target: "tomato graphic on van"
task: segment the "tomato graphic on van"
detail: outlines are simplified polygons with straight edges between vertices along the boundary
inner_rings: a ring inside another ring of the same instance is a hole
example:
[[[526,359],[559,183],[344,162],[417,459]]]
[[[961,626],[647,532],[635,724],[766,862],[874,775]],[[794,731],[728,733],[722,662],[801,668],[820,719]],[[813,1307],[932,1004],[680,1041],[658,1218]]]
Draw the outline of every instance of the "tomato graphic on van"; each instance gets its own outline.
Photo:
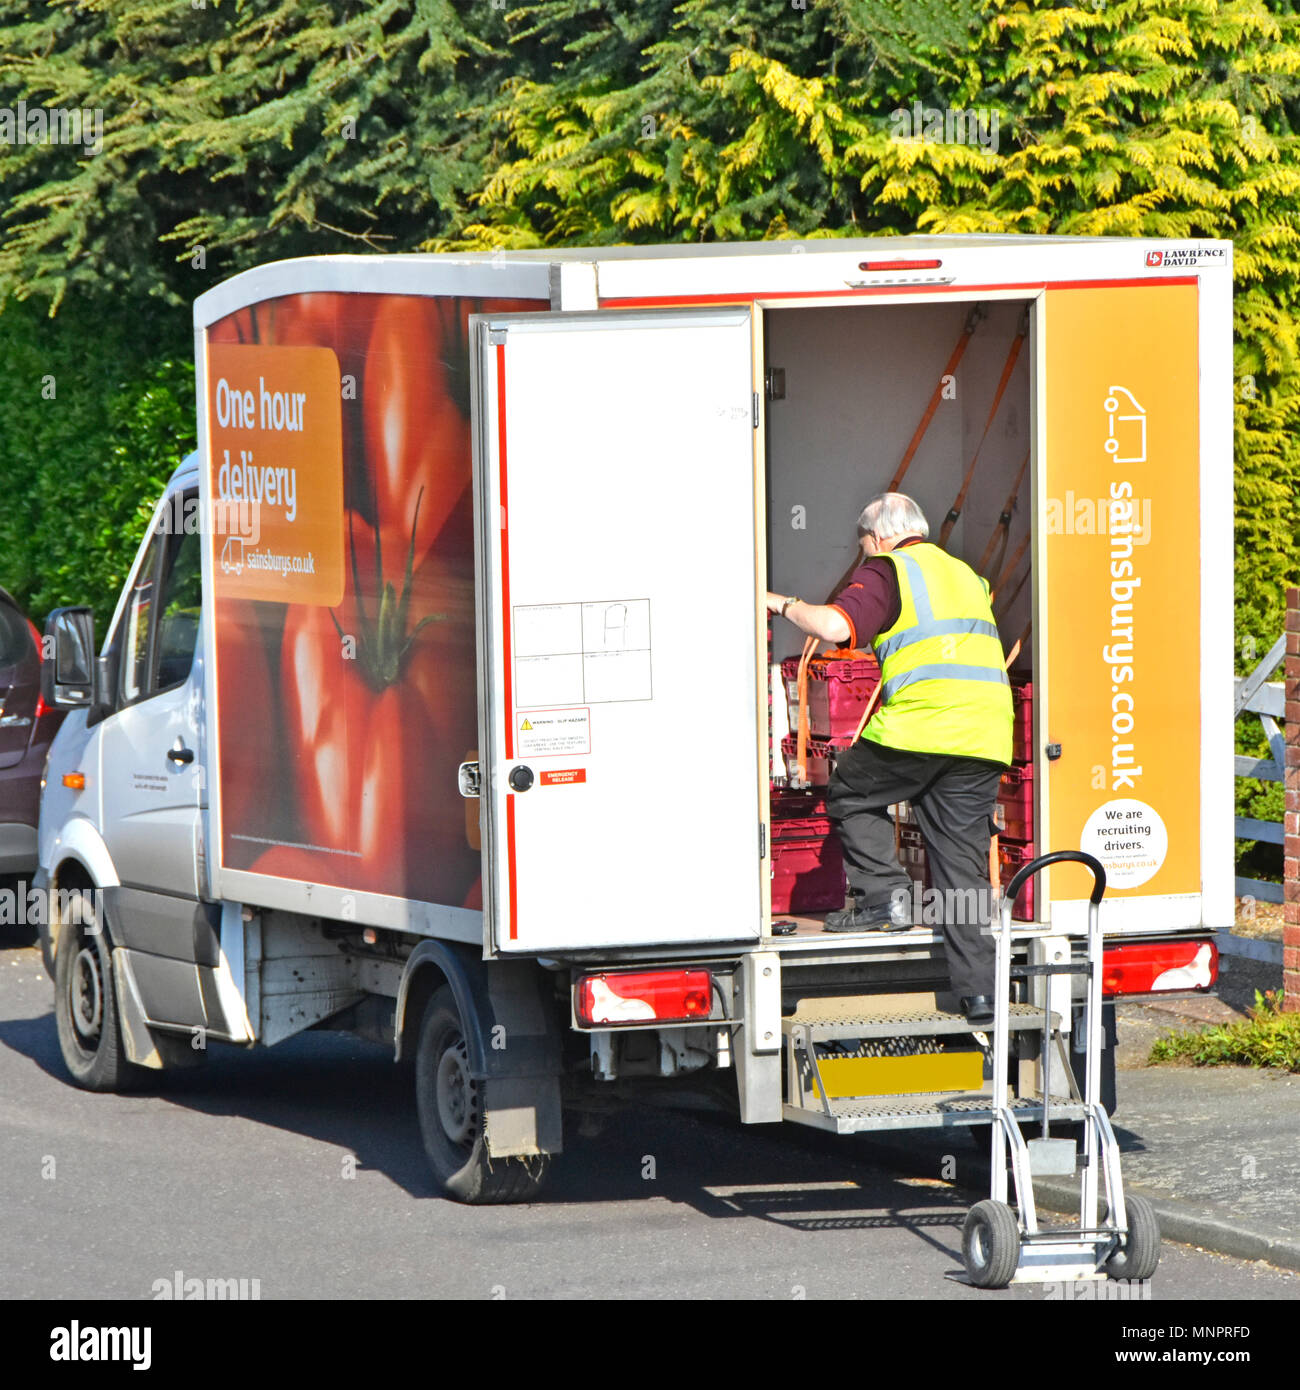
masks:
[[[1103,446],[1116,463],[1143,463],[1147,457],[1147,414],[1128,389],[1113,384],[1103,404],[1108,416],[1108,436]],[[1121,443],[1128,447],[1128,454],[1121,454]],[[1122,409],[1131,409],[1131,413],[1120,413]]]

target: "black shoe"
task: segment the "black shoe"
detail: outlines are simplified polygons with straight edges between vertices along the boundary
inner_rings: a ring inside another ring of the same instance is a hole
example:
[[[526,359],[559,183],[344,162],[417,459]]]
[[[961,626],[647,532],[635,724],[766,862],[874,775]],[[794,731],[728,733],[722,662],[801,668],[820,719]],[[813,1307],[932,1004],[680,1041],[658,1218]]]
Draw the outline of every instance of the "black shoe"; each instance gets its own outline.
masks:
[[[910,930],[914,924],[909,905],[896,903],[887,908],[848,907],[826,915],[823,930],[831,932],[896,931]]]
[[[961,998],[961,1007],[968,1023],[980,1027],[992,1025],[995,1019],[994,1004],[991,996],[981,995]]]

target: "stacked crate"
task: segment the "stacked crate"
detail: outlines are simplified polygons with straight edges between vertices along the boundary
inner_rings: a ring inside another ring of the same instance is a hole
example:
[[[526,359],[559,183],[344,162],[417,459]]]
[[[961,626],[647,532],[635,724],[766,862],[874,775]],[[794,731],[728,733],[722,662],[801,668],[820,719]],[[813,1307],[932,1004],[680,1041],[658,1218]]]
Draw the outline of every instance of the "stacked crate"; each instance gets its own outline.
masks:
[[[874,656],[855,653],[850,658],[834,654],[811,659],[808,672],[808,698],[809,738],[806,761],[807,788],[773,788],[771,807],[772,913],[823,913],[844,907],[847,893],[840,842],[827,813],[825,794],[836,755],[851,746],[863,712],[879,679],[879,668]],[[782,677],[786,687],[790,727],[798,728],[798,657],[782,662]],[[798,780],[797,737],[782,739],[782,751],[790,784]]]
[[[848,657],[833,654],[815,657],[809,662],[807,690],[809,733],[806,762],[806,779],[815,787],[827,786],[836,755],[852,745],[863,711],[879,680],[879,666],[873,654],[856,653]],[[782,662],[782,674],[786,689],[790,728],[798,728],[798,678],[799,658],[789,658]],[[789,781],[795,782],[798,775],[797,738],[792,735],[781,740]]]
[[[804,790],[773,789],[771,800],[771,838],[772,914],[814,914],[838,910],[845,905],[847,890],[840,843],[828,814],[825,793],[816,789]]]
[[[1018,869],[1035,857],[1034,832],[1033,685],[1028,678],[1012,676],[1011,681],[1014,711],[1013,740],[1013,762],[1001,778],[996,815],[999,831],[999,869],[1001,883],[1004,889]],[[1031,922],[1035,917],[1034,885],[1032,880],[1022,891],[1013,910],[1013,918]]]

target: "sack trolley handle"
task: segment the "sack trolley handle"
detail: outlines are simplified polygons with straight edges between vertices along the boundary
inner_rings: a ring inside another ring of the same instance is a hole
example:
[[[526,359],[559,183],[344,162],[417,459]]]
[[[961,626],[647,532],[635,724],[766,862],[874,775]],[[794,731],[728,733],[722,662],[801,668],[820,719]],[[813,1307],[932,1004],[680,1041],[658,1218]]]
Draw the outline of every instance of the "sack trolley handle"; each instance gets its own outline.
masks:
[[[1088,902],[1094,907],[1100,904],[1104,895],[1107,882],[1105,868],[1095,857],[1082,851],[1062,850],[1042,855],[1020,868],[1012,878],[1006,889],[1006,898],[1013,906],[1020,890],[1027,881],[1043,869],[1060,862],[1077,862],[1089,869],[1093,875],[1094,886]]]

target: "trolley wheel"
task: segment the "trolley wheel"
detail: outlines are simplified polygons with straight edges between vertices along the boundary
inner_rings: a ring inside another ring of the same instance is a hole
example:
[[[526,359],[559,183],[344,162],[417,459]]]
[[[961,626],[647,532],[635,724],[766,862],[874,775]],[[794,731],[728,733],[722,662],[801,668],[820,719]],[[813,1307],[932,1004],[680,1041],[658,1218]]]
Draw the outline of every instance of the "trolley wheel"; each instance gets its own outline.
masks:
[[[1003,1288],[1009,1284],[1019,1264],[1020,1234],[1016,1216],[1007,1204],[987,1198],[971,1208],[964,1223],[962,1241],[962,1259],[972,1284],[981,1288]]]
[[[1134,1195],[1126,1197],[1125,1204],[1129,1225],[1127,1240],[1124,1247],[1115,1251],[1103,1265],[1103,1272],[1111,1279],[1148,1280],[1154,1273],[1159,1261],[1161,1250],[1161,1236],[1157,1217],[1151,1203],[1143,1197]],[[1112,1219],[1107,1209],[1107,1222]]]

